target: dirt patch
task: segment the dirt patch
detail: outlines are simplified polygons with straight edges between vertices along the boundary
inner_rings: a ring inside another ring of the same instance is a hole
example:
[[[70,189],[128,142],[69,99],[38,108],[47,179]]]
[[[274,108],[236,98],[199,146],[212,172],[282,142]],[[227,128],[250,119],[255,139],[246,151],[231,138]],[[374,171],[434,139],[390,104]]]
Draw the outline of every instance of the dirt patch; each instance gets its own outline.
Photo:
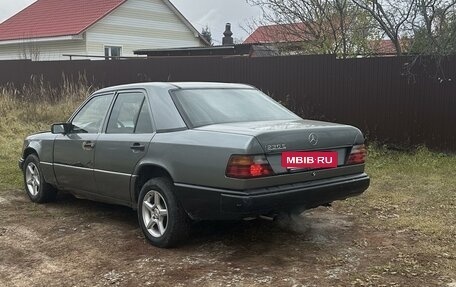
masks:
[[[135,212],[127,208],[113,206],[76,199],[66,194],[60,195],[56,203],[45,205],[36,205],[31,203],[22,191],[5,192],[0,199],[0,286],[263,286],[267,284],[274,286],[454,286],[456,277],[440,270],[439,265],[446,260],[455,260],[452,253],[439,258],[413,252],[410,246],[425,238],[410,231],[391,231],[367,224],[362,218],[367,215],[354,213],[341,202],[331,208],[321,208],[294,217],[288,222],[271,222],[260,220],[245,222],[207,222],[195,224],[191,238],[179,248],[167,250],[156,248],[148,244],[139,230]]]
[[[0,196],[0,205],[6,204],[8,201],[6,198]]]

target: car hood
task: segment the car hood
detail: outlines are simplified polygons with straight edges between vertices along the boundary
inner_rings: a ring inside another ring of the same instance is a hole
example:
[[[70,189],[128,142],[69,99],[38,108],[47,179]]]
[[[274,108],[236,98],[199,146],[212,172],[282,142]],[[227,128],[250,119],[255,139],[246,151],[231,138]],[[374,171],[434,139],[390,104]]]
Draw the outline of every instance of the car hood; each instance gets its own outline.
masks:
[[[27,136],[26,140],[35,139],[47,139],[55,137],[57,135],[53,135],[51,132],[47,131],[41,131],[43,132],[39,132],[31,134]]]

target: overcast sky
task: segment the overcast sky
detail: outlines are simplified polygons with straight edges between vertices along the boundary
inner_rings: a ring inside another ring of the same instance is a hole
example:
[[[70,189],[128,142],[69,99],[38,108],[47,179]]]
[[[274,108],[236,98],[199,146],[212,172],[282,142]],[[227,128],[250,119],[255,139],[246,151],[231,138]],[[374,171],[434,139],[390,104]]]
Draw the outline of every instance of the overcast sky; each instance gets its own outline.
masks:
[[[258,18],[261,10],[257,7],[252,7],[242,0],[170,0],[190,21],[200,31],[204,26],[208,25],[211,30],[215,44],[220,44],[223,32],[225,27],[225,23],[232,22],[233,38],[245,39],[248,35],[241,27],[247,27],[246,23],[253,18]],[[1,0],[0,17],[0,23],[29,5],[36,0]]]

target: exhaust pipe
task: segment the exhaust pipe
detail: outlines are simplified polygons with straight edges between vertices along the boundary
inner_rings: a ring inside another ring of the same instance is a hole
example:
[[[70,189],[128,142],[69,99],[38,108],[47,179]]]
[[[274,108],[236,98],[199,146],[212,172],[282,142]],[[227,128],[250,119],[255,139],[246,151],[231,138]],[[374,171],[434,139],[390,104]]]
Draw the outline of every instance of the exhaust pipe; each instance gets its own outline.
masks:
[[[256,217],[246,217],[248,218],[243,218],[244,221],[250,221],[255,220],[258,218]]]
[[[264,215],[259,215],[261,216],[251,217],[247,217],[242,219],[245,221],[250,221],[258,219],[261,219],[269,221],[275,221],[277,217],[277,215],[270,216]]]
[[[260,215],[259,218],[264,220],[273,221],[275,220],[276,216],[272,217],[264,215]]]

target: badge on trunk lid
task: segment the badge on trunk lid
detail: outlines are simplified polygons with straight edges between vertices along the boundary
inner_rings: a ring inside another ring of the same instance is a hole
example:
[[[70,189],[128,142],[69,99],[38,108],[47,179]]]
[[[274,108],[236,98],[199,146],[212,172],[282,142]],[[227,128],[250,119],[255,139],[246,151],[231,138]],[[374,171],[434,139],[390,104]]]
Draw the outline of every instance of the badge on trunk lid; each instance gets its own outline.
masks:
[[[269,152],[276,151],[280,151],[285,150],[287,149],[286,144],[274,144],[270,145],[267,145],[265,146],[267,151]]]

